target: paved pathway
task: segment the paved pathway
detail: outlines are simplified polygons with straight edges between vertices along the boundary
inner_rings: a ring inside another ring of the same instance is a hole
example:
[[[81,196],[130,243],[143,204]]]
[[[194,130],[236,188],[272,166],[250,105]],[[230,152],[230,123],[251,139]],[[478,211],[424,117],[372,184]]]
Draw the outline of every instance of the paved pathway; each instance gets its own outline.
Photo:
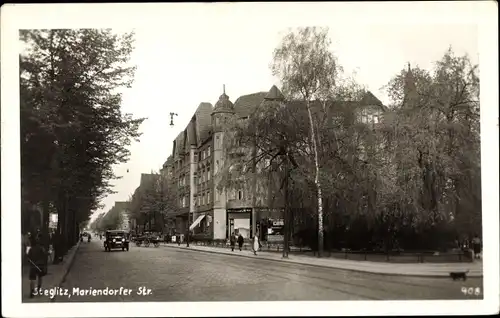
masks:
[[[283,259],[281,253],[268,252],[262,251],[256,256],[249,250],[240,251],[236,249],[233,253],[229,248],[201,246],[191,244],[189,248],[184,244],[179,245],[175,244],[165,244],[164,246],[172,248],[187,249],[208,252],[256,258],[292,263],[312,265],[356,271],[390,275],[420,276],[431,277],[447,277],[451,271],[464,271],[469,270],[468,277],[483,277],[482,261],[457,263],[393,263],[345,260],[334,258],[322,258],[298,255],[289,255],[289,259]]]
[[[179,301],[248,301],[339,300],[403,300],[420,299],[425,300],[448,299],[481,299],[483,295],[473,296],[466,296],[461,291],[464,286],[482,289],[482,278],[471,278],[465,282],[442,278],[387,276],[299,264],[272,261],[261,257],[236,257],[219,253],[205,253],[189,249],[142,247],[131,246],[130,251],[119,251],[105,252],[98,240],[89,244],[82,244],[77,254],[72,268],[62,286],[72,296],[57,296],[56,302]],[[110,295],[109,290],[116,291],[118,295]]]

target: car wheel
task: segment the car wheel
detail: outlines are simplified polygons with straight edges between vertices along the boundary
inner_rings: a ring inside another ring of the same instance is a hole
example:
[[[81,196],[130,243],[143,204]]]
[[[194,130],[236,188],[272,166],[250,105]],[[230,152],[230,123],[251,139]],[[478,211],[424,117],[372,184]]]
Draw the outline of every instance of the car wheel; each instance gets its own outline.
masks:
[[[122,247],[122,251],[126,250],[124,249],[126,248]]]

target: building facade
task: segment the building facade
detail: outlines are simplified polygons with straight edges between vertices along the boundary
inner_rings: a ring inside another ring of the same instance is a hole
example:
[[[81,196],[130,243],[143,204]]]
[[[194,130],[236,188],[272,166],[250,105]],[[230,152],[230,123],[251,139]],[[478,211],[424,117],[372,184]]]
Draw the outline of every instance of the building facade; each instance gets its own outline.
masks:
[[[119,210],[118,211],[121,217],[121,224],[118,228],[118,229],[126,231],[130,231],[131,229],[131,225],[129,209],[129,202],[123,201],[115,201],[114,207]]]
[[[265,102],[284,100],[283,94],[274,86],[267,92],[259,92],[239,97],[233,105],[224,90],[214,107],[209,103],[200,103],[189,123],[173,142],[172,154],[163,165],[161,175],[175,189],[178,202],[178,210],[167,214],[171,229],[170,233],[185,234],[189,229],[197,238],[214,239],[227,239],[234,231],[247,238],[252,236],[255,229],[261,236],[270,222],[278,225],[283,224],[283,196],[271,197],[271,187],[280,185],[271,176],[256,181],[256,197],[253,199],[252,180],[246,180],[240,188],[221,190],[219,186],[222,181],[219,173],[222,167],[229,158],[225,148],[224,139],[229,137],[226,125],[230,118],[246,119],[256,107]],[[358,114],[360,120],[367,123],[378,123],[379,117],[384,110],[382,103],[372,94],[367,92],[361,103],[366,105]],[[252,146],[245,145],[241,148],[241,152],[252,153]]]

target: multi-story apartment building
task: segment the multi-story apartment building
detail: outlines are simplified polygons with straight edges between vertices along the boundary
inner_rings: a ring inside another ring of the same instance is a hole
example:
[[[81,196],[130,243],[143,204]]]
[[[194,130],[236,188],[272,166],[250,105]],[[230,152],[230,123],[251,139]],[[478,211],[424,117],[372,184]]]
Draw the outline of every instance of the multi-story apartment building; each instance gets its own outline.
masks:
[[[257,196],[253,201],[251,186],[245,186],[233,190],[219,191],[218,186],[221,181],[218,174],[228,155],[224,148],[225,124],[228,118],[235,116],[240,119],[246,119],[254,109],[265,101],[280,100],[284,97],[274,85],[269,92],[259,92],[239,97],[233,104],[224,91],[214,106],[204,102],[199,105],[186,128],[181,132],[173,142],[172,154],[163,165],[162,176],[175,188],[178,199],[178,210],[168,214],[177,233],[186,233],[188,226],[197,235],[213,239],[225,239],[232,233],[236,231],[247,237],[252,236],[252,223],[256,223],[256,228],[259,228],[259,223],[264,220],[280,220],[283,215],[283,202],[282,197],[271,199],[271,187],[275,185],[272,177],[257,181]],[[376,124],[386,107],[371,93],[367,92],[359,104],[365,105],[358,113],[361,122]],[[247,153],[253,151],[247,147]],[[251,184],[250,179],[246,184]]]

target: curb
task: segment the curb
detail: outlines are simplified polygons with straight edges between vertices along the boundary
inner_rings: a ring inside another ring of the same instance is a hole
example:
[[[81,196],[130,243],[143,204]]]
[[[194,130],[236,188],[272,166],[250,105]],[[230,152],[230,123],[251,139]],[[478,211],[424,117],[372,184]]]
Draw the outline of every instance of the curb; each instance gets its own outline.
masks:
[[[81,243],[79,239],[77,243],[74,247],[74,251],[71,254],[67,255],[68,259],[67,260],[67,265],[65,269],[63,267],[63,273],[61,278],[57,284],[57,287],[61,287],[62,284],[65,280],[69,272],[72,267],[77,253]],[[50,302],[55,302],[57,296],[53,297]]]
[[[384,273],[374,272],[369,270],[365,270],[348,268],[343,268],[334,266],[330,266],[319,264],[304,263],[300,262],[281,259],[268,258],[264,256],[259,258],[262,259],[277,262],[302,265],[316,267],[332,269],[337,269],[354,272],[362,273],[366,273],[387,276],[396,276],[413,277],[436,278],[449,278],[449,275],[423,274],[415,274],[393,273]],[[248,258],[255,259],[256,257],[238,254],[234,254],[222,253],[218,251],[209,251],[187,248],[189,247],[182,247],[177,246],[163,245],[165,247],[177,249],[187,250],[205,253],[209,253],[223,255]],[[469,278],[483,278],[483,274],[470,274],[466,276]]]

